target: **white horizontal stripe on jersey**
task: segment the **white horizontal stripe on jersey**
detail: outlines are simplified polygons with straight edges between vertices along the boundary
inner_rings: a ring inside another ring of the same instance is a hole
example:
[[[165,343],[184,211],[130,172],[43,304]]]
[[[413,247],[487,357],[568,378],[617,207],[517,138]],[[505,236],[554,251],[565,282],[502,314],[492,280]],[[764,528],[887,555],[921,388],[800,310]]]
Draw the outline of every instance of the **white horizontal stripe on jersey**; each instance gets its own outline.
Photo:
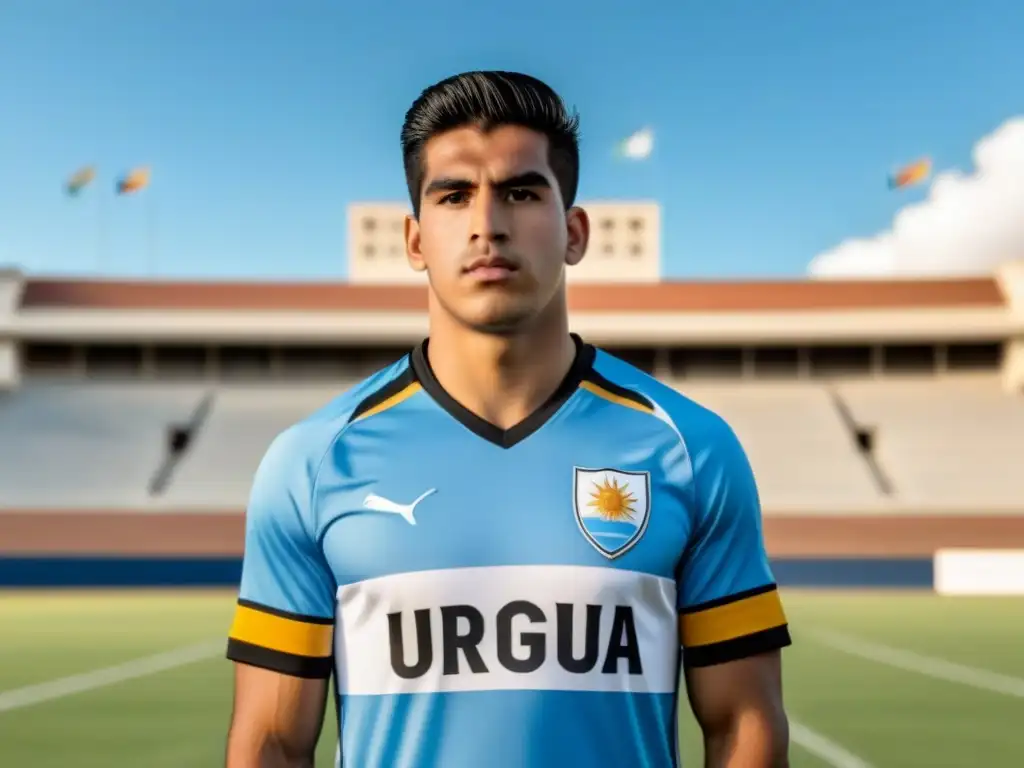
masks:
[[[338,612],[335,639],[339,691],[344,695],[374,695],[496,690],[560,690],[606,692],[675,693],[678,685],[678,622],[674,580],[610,567],[546,566],[503,566],[436,570],[404,573],[348,584],[338,589]]]

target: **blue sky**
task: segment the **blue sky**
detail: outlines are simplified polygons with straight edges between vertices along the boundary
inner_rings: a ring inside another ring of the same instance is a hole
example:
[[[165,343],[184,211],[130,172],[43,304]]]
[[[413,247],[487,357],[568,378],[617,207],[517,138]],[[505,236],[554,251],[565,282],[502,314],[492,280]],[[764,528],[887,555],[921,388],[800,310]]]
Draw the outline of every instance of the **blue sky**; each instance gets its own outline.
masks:
[[[482,68],[520,69],[549,80],[582,115],[582,198],[655,198],[662,203],[665,274],[673,279],[802,276],[811,258],[850,237],[870,235],[888,226],[897,208],[926,194],[885,190],[886,173],[900,163],[929,153],[939,166],[969,169],[973,144],[1024,108],[1024,4],[1016,0],[870,0],[720,0],[702,3],[580,1],[454,4],[305,0],[170,0],[161,3],[132,0],[4,0],[0,5],[0,261],[37,273],[148,275],[207,278],[336,279],[345,277],[345,205],[354,200],[405,200],[397,133],[406,107],[425,85],[459,70]],[[614,142],[646,124],[656,129],[656,151],[646,163],[626,163],[613,157]],[[154,185],[142,196],[118,199],[111,194],[116,174],[139,163],[151,165]],[[65,199],[60,186],[71,171],[87,162],[99,165],[100,183],[80,199]],[[155,265],[147,260],[150,220],[157,248]]]

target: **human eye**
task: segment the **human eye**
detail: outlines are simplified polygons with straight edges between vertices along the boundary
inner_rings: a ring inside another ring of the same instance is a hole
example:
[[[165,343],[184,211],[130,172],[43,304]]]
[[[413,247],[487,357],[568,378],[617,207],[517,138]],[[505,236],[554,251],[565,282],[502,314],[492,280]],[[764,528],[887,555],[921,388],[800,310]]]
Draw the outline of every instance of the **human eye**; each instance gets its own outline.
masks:
[[[442,205],[454,205],[464,203],[466,200],[466,191],[454,191],[456,192],[451,192],[441,197],[438,202]]]
[[[509,199],[513,202],[524,202],[530,200],[538,200],[539,196],[531,190],[524,188],[513,188],[508,191]]]

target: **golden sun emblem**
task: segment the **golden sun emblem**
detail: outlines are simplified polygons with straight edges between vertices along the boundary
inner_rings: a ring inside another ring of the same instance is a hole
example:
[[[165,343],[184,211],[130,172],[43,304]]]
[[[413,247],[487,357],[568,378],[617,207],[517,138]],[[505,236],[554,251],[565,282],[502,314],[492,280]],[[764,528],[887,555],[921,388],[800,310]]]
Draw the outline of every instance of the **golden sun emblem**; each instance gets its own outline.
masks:
[[[610,481],[606,477],[601,484],[595,483],[588,506],[595,508],[603,519],[611,521],[631,521],[636,511],[632,505],[638,500],[628,491],[628,482],[620,486],[617,478],[613,477]]]

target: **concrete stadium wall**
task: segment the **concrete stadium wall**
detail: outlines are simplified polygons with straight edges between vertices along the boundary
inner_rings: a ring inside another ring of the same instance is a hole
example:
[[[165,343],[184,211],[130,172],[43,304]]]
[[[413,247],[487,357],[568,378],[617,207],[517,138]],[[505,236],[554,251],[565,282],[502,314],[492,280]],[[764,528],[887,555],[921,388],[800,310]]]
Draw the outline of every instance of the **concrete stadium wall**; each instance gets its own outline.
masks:
[[[0,511],[0,588],[42,587],[65,588],[188,586],[237,587],[240,571],[245,519],[240,512],[168,513],[118,511],[30,511]],[[780,585],[807,588],[933,588],[935,553],[942,549],[961,548],[1024,550],[1024,515],[944,515],[768,515],[764,521],[766,543]]]

